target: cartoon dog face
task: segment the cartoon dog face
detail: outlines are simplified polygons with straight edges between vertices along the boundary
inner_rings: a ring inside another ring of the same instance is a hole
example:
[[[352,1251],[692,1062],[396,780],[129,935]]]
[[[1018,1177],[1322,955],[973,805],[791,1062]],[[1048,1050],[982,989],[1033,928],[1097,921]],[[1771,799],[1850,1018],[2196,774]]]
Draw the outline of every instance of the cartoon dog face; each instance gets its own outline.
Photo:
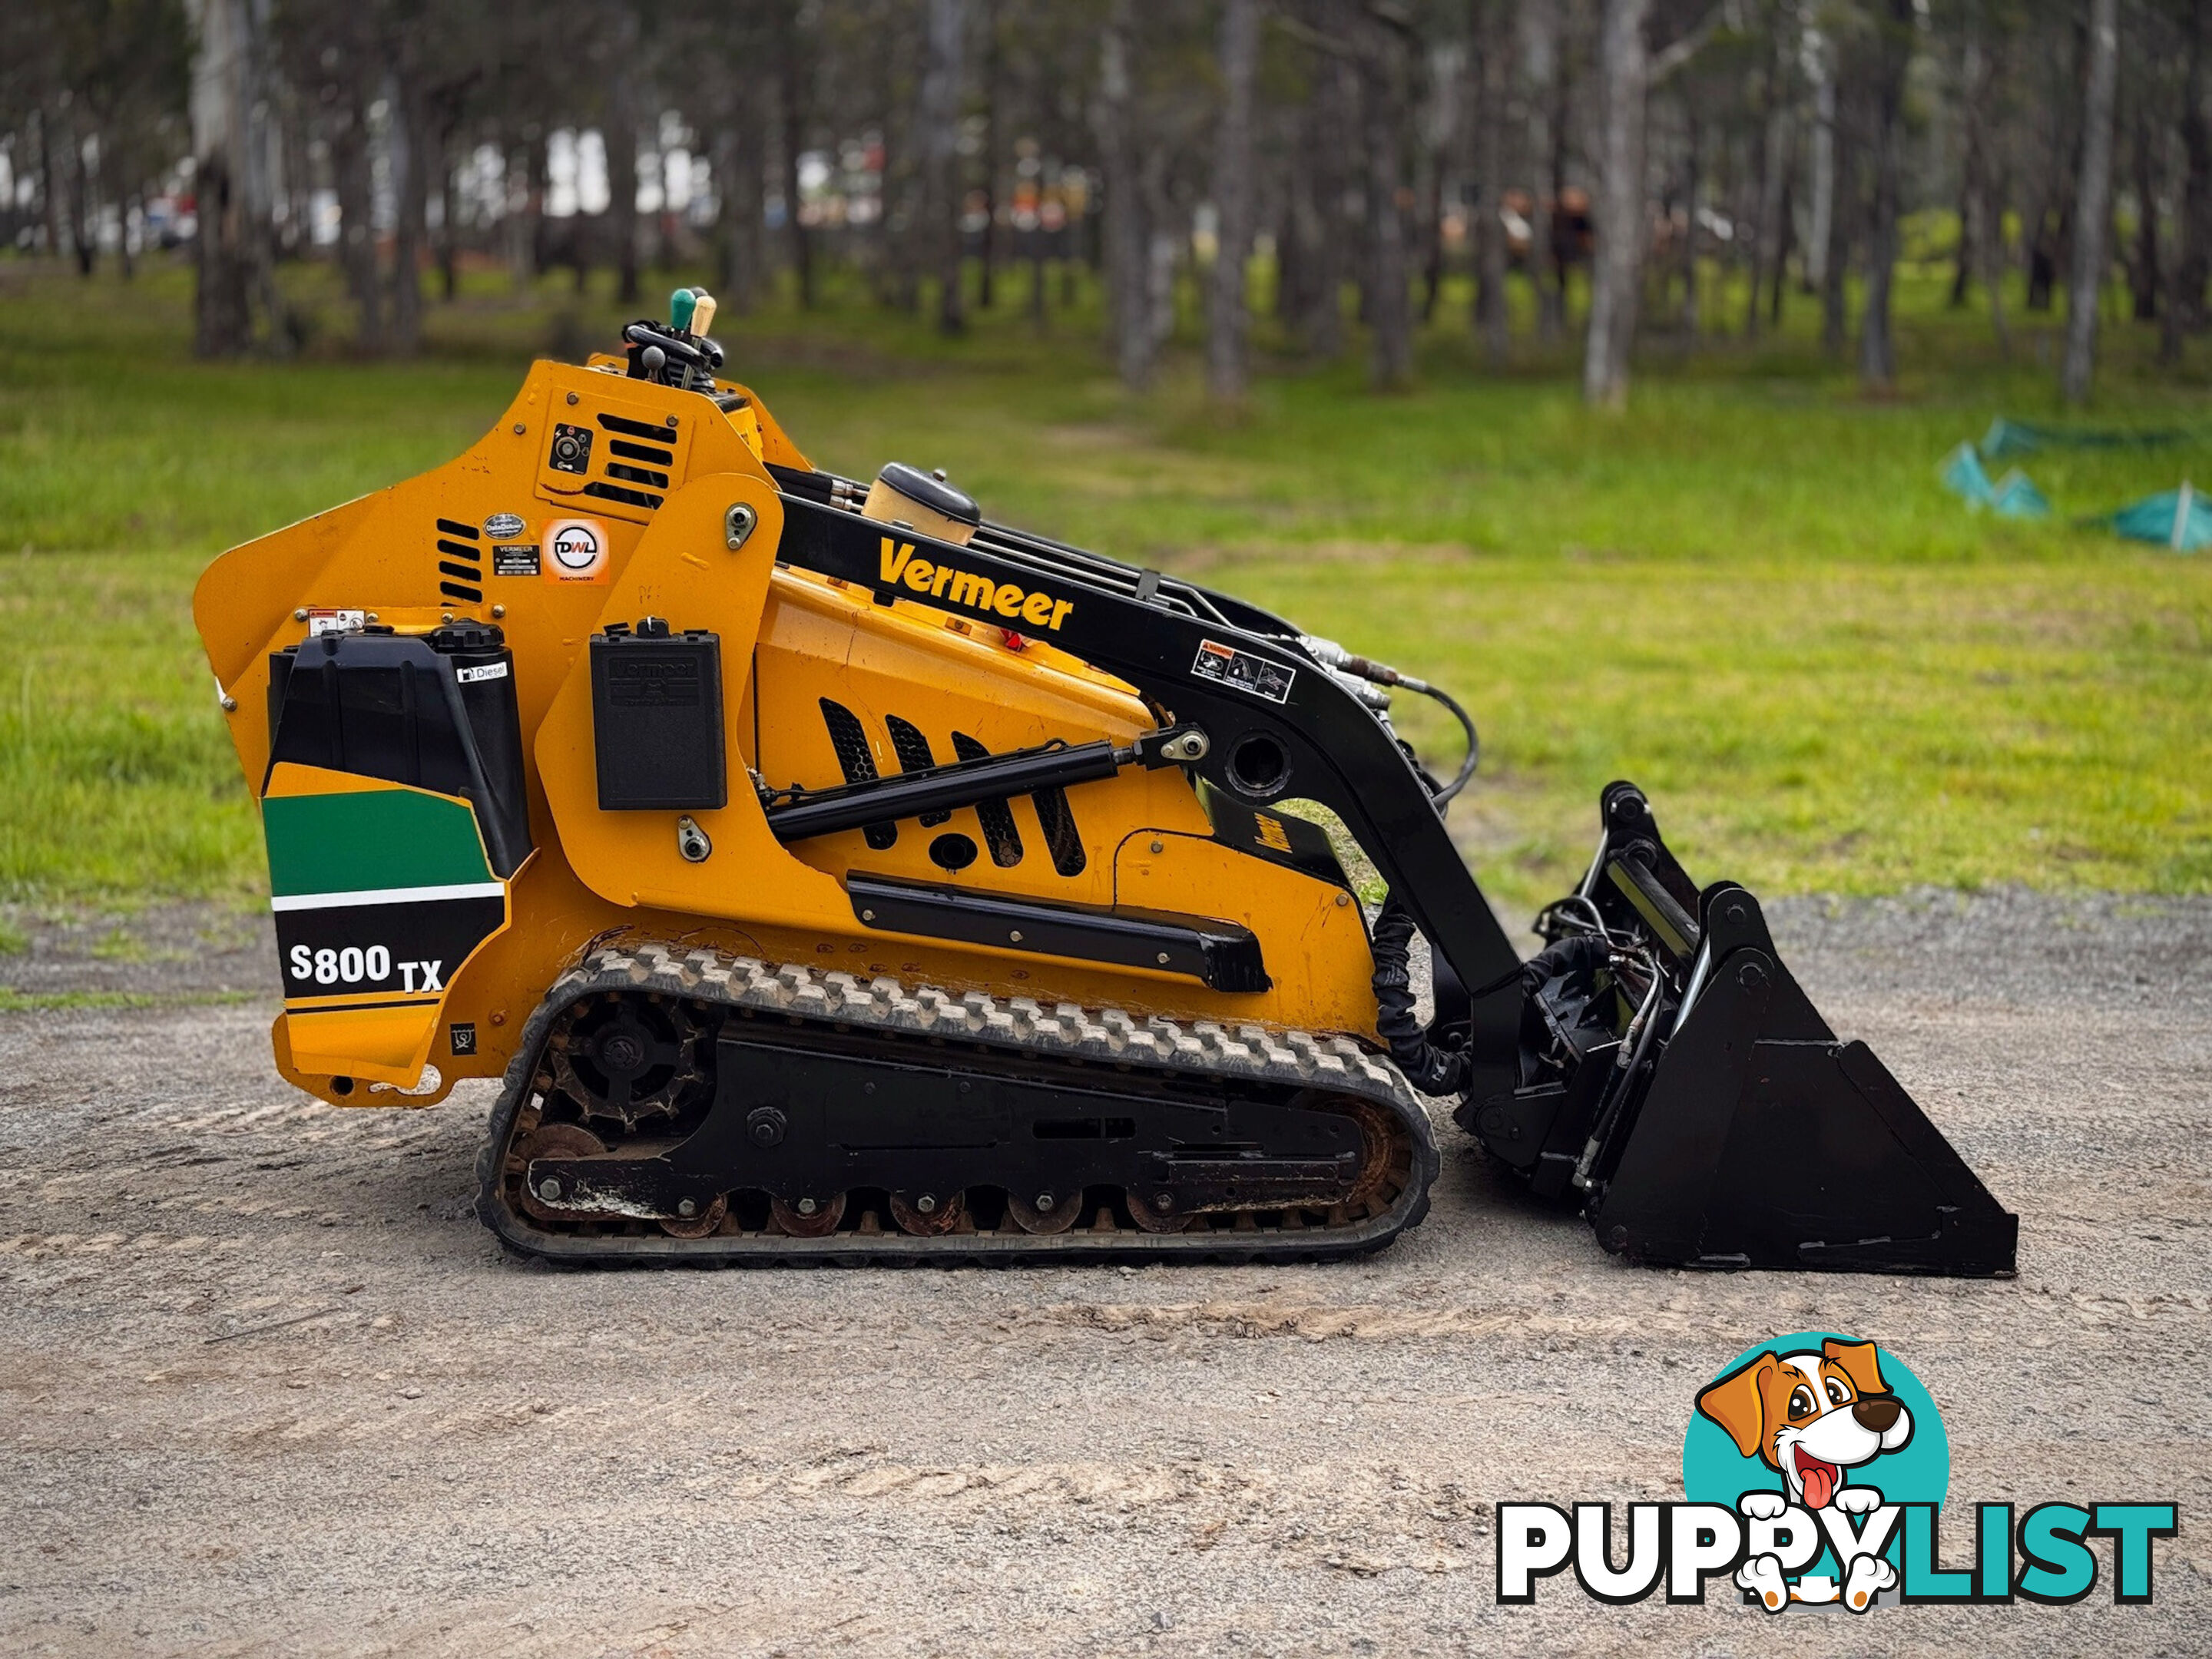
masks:
[[[1814,1510],[1826,1508],[1845,1483],[1845,1471],[1903,1447],[1912,1435],[1911,1416],[1882,1382],[1875,1345],[1829,1339],[1819,1352],[1764,1353],[1707,1387],[1698,1397],[1698,1410],[1729,1433],[1742,1455],[1757,1455],[1783,1475],[1790,1501]]]

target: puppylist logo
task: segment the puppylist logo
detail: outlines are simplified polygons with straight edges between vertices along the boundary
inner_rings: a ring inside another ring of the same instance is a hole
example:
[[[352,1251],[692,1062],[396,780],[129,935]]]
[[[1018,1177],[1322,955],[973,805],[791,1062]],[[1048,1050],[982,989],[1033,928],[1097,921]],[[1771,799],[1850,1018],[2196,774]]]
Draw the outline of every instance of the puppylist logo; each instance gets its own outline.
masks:
[[[1936,1522],[1949,1486],[1949,1443],[1934,1399],[1899,1358],[1875,1343],[1833,1332],[1798,1332],[1747,1350],[1720,1371],[1691,1401],[1683,1451],[1684,1503],[1631,1504],[1626,1563],[1613,1565],[1610,1504],[1501,1503],[1497,1508],[1497,1601],[1506,1606],[1534,1603],[1540,1580],[1569,1571],[1584,1595],[1615,1605],[1643,1601],[1663,1584],[1668,1603],[1703,1603],[1708,1578],[1723,1575],[1744,1600],[1777,1615],[1798,1604],[1867,1612],[1875,1606],[2081,1601],[2095,1589],[2101,1565],[2087,1539],[2112,1539],[2116,1602],[2147,1605],[2153,1598],[2153,1543],[2178,1529],[2172,1503],[2043,1503],[2017,1515],[2012,1504],[1977,1504],[1972,1567],[1942,1567]]]

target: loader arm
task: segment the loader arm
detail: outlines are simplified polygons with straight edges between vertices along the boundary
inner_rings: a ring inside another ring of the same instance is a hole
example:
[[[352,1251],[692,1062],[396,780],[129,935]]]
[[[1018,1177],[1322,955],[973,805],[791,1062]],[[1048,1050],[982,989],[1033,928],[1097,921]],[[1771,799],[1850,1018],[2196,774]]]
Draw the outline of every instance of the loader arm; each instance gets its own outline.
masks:
[[[996,626],[1011,625],[1006,613],[961,597],[1008,587],[1049,596],[1043,614],[1058,616],[1050,642],[1133,684],[1168,723],[1194,726],[1206,734],[1205,754],[1188,769],[1236,801],[1260,809],[1288,799],[1312,799],[1334,811],[1473,997],[1468,1089],[1478,1094],[1510,1086],[1521,1007],[1520,960],[1453,843],[1428,787],[1374,712],[1300,647],[1286,626],[1255,609],[1124,564],[992,525],[963,547],[877,521],[817,498],[809,476],[776,468],[787,514],[780,557],[789,564],[872,589],[881,602],[926,597],[928,605]],[[902,558],[981,579],[916,590],[898,579],[914,566]]]

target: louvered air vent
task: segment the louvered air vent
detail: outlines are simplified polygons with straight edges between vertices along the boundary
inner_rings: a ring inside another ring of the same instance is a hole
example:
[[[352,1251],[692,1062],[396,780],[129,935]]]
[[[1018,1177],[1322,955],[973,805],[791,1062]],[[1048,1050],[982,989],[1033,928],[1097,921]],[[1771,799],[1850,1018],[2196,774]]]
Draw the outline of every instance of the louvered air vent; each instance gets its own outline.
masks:
[[[435,545],[439,556],[440,592],[444,599],[471,605],[479,604],[483,599],[481,555],[477,544],[482,534],[477,527],[440,517],[434,523],[439,534]]]

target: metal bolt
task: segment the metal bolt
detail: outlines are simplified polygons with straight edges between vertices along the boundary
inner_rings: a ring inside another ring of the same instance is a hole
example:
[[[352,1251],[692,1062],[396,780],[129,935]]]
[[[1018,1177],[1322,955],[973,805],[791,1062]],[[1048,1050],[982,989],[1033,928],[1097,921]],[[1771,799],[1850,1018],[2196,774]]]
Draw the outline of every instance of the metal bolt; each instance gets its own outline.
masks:
[[[921,1213],[928,1214],[934,1212],[938,1206],[938,1201],[933,1194],[923,1194],[916,1199],[915,1207]]]
[[[575,392],[572,391],[566,394],[566,402],[572,406],[577,404],[580,400],[579,396]]]
[[[875,912],[872,909],[864,909],[861,913],[862,920],[866,922],[872,922],[875,919]]]
[[[1159,839],[1154,839],[1150,842],[1149,849],[1152,854],[1158,854],[1164,853],[1164,842]]]
[[[441,621],[445,623],[453,623],[456,619],[455,612],[448,611],[441,613]]]
[[[803,1197],[797,1201],[796,1208],[801,1215],[811,1216],[816,1213],[818,1208],[817,1201],[811,1197]]]
[[[688,1218],[694,1217],[696,1213],[697,1206],[693,1200],[687,1198],[679,1201],[677,1207],[679,1217]]]
[[[540,1197],[548,1200],[556,1200],[561,1195],[561,1184],[557,1179],[549,1177],[541,1182],[538,1189]]]
[[[1056,1199],[1053,1193],[1048,1191],[1039,1193],[1036,1197],[1034,1207],[1042,1212],[1048,1212],[1055,1207]]]
[[[750,505],[741,502],[733,504],[726,511],[725,526],[726,548],[733,552],[742,548],[757,524],[757,514]]]
[[[506,614],[506,607],[502,605],[495,605],[491,607],[491,614],[495,619],[503,618]]]
[[[1348,906],[1351,902],[1351,896],[1347,893],[1340,891],[1337,896],[1335,901],[1336,905],[1340,908]]]
[[[1161,952],[1157,955],[1157,960],[1159,964],[1164,966],[1169,964],[1170,960],[1170,953]]]
[[[707,860],[712,854],[712,841],[692,817],[687,814],[679,817],[677,825],[678,849],[681,857],[689,862],[700,863]]]
[[[293,615],[295,621],[305,621],[307,617],[307,611],[302,607],[295,609]]]
[[[377,613],[371,611],[366,613],[365,620],[368,623],[376,623],[379,620]]]
[[[672,413],[665,416],[665,426],[671,428],[676,428],[678,425],[678,417]]]
[[[1173,1194],[1168,1192],[1161,1192],[1155,1194],[1153,1200],[1153,1206],[1156,1210],[1165,1212],[1173,1207]]]
[[[1018,944],[1022,942],[1024,934],[1018,930],[1010,930],[1009,938],[1011,942]]]
[[[512,428],[515,435],[522,435],[526,434],[527,429],[526,425],[522,422],[515,422]]]

